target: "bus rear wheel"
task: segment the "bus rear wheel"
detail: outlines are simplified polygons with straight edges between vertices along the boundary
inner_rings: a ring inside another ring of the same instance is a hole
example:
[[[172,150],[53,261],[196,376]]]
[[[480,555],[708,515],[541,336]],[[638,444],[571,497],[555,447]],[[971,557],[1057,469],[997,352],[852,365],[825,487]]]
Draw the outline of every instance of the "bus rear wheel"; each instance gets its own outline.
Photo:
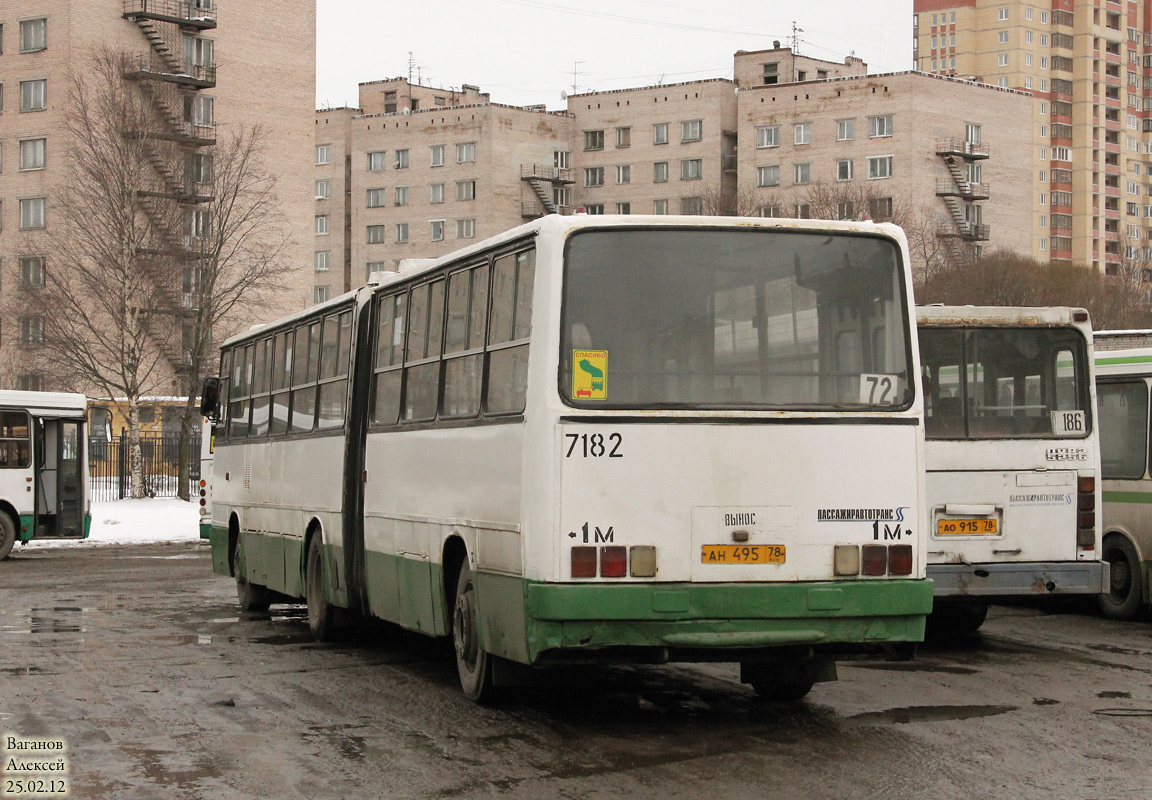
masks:
[[[1125,620],[1133,619],[1139,612],[1143,597],[1143,585],[1140,561],[1133,545],[1127,538],[1121,535],[1112,535],[1104,539],[1101,556],[1103,560],[1110,563],[1109,591],[1099,595],[1098,601],[1104,615],[1112,619]]]
[[[482,703],[493,701],[495,694],[492,678],[492,656],[479,646],[477,609],[474,582],[466,560],[461,566],[457,583],[452,624],[452,630],[458,673],[464,694],[471,700]]]
[[[323,547],[320,534],[316,533],[309,541],[306,562],[305,589],[309,628],[314,638],[321,642],[331,641],[335,638],[336,624],[336,608],[328,602],[325,595],[324,574]]]
[[[6,559],[10,553],[16,541],[16,527],[11,517],[6,512],[0,512],[0,560]]]
[[[248,581],[246,575],[246,566],[241,560],[239,542],[232,547],[230,554],[230,565],[236,580],[238,603],[243,612],[260,612],[267,611],[271,604],[271,593],[266,587]]]

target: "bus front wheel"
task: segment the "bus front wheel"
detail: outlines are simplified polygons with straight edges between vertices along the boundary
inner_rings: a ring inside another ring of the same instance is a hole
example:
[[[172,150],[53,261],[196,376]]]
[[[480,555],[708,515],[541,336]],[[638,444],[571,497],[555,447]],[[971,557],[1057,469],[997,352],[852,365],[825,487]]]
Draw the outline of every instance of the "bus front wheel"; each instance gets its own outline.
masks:
[[[322,643],[335,639],[336,621],[336,608],[328,602],[325,595],[324,576],[323,547],[320,534],[316,533],[309,541],[306,564],[305,589],[309,628],[314,638]]]
[[[492,657],[479,646],[478,629],[478,618],[474,582],[466,559],[459,570],[453,614],[452,631],[458,671],[462,689],[469,699],[481,703],[491,701],[495,692],[492,679]]]
[[[0,560],[7,558],[15,543],[16,539],[16,527],[11,517],[7,513],[0,511]]]
[[[271,596],[269,590],[265,587],[248,581],[246,575],[246,566],[242,561],[238,541],[232,548],[230,554],[231,568],[236,580],[238,603],[243,612],[260,612],[267,611],[271,604]]]
[[[1143,597],[1141,565],[1135,549],[1131,542],[1123,535],[1112,535],[1104,539],[1102,551],[1102,559],[1110,564],[1109,591],[1099,595],[1099,604],[1105,616],[1113,619],[1124,620],[1133,619],[1138,613]]]

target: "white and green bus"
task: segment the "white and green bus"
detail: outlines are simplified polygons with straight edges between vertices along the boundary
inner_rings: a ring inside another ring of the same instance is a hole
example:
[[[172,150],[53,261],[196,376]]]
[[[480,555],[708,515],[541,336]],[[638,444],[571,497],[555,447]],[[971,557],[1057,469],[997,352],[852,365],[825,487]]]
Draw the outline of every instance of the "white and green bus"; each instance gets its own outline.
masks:
[[[971,631],[981,627],[991,598],[1101,593],[1107,577],[1098,535],[1099,453],[1092,375],[1092,333],[1088,313],[1082,309],[924,306],[916,310],[925,391],[927,498],[931,519],[927,574],[933,580],[936,599],[932,620],[952,629]]]
[[[772,698],[800,698],[818,681],[835,679],[835,660],[865,654],[909,655],[921,639],[933,592],[924,576],[923,427],[906,242],[898,227],[866,223],[714,218],[552,215],[398,274],[223,343],[220,377],[205,384],[205,413],[220,411],[214,465],[211,543],[215,571],[236,577],[241,606],[257,610],[276,600],[306,598],[310,628],[319,639],[330,637],[337,608],[377,617],[432,636],[453,636],[461,682],[468,697],[483,700],[520,665],[542,666],[590,660],[739,661],[744,681]]]
[[[34,539],[82,539],[88,536],[90,524],[88,460],[86,452],[87,402],[83,394],[18,391],[0,391],[0,560],[7,558],[16,542],[23,544]]]
[[[1097,331],[1096,374],[1100,420],[1103,491],[1102,517],[1104,558],[1111,564],[1109,585],[1100,599],[1101,608],[1107,616],[1118,619],[1130,619],[1147,612],[1150,602],[1150,566],[1152,562],[1152,477],[1149,473],[1149,391],[1152,386],[1152,346],[1130,346],[1142,343],[1152,344],[1152,331]]]

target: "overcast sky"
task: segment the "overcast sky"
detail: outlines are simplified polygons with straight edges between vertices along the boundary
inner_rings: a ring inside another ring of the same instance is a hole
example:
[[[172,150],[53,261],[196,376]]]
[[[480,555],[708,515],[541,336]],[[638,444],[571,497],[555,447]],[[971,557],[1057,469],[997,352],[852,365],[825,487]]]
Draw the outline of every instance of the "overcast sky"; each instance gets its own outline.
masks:
[[[409,76],[410,60],[412,81],[445,88],[471,83],[490,93],[492,101],[513,105],[546,104],[551,110],[565,107],[560,91],[595,91],[732,76],[733,52],[771,48],[775,39],[790,44],[794,22],[798,28],[800,54],[839,62],[852,53],[864,59],[872,73],[911,69],[911,0],[811,0],[799,3],[770,0],[437,0],[397,3],[374,0],[317,0],[317,107],[356,106],[358,82]]]

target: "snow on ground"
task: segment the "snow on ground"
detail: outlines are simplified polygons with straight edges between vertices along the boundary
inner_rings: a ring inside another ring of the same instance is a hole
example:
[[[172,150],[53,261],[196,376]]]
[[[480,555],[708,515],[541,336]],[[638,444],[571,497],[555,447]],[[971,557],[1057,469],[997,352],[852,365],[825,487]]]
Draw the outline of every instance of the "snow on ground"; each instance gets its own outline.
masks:
[[[197,504],[173,498],[150,498],[141,500],[129,499],[107,502],[91,502],[92,521],[88,540],[34,540],[23,546],[29,548],[86,547],[103,545],[148,543],[182,541],[199,541],[199,508]]]

